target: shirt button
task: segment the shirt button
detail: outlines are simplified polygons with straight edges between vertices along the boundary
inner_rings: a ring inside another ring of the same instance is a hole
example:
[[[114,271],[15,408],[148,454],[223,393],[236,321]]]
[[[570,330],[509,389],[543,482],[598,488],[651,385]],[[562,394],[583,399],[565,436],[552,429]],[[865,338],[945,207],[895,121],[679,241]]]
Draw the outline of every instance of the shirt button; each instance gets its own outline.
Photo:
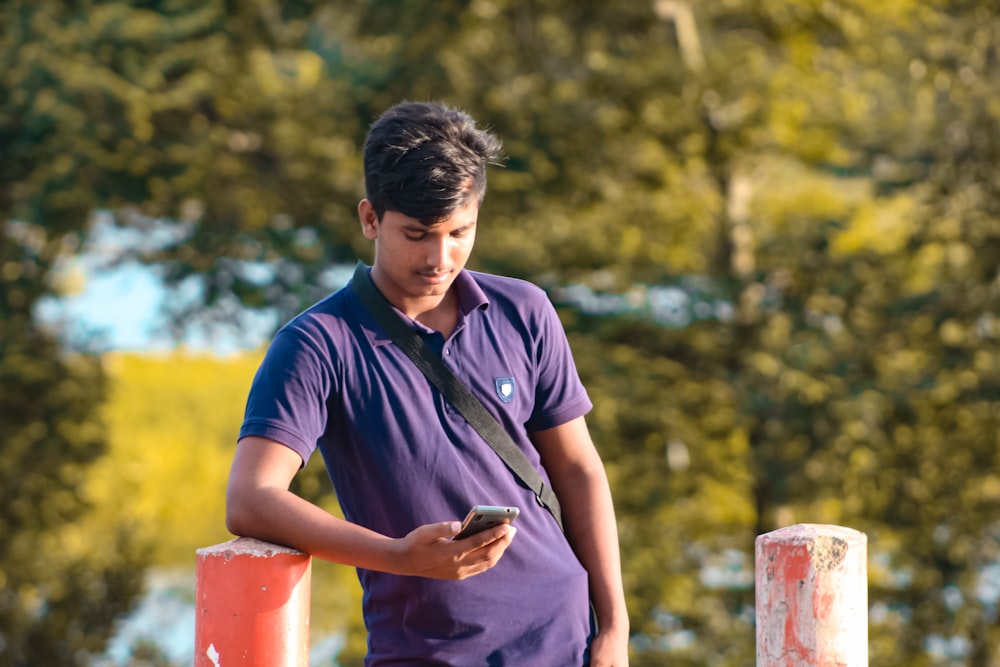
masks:
[[[451,351],[449,350],[451,349],[446,349],[445,352],[446,355],[450,356]]]

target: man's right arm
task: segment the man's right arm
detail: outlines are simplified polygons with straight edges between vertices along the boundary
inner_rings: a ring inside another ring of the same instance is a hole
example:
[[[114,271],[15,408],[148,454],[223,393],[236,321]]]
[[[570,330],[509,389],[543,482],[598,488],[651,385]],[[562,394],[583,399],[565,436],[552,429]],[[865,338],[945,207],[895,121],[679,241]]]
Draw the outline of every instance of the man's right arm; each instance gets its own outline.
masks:
[[[226,526],[233,534],[289,546],[323,559],[351,566],[397,574],[446,579],[464,579],[493,567],[509,545],[515,531],[513,527],[502,526],[460,541],[449,540],[458,532],[458,521],[421,525],[403,538],[393,539],[335,516],[289,491],[289,484],[303,463],[299,454],[282,444],[265,438],[249,436],[239,440],[229,478],[226,501]]]

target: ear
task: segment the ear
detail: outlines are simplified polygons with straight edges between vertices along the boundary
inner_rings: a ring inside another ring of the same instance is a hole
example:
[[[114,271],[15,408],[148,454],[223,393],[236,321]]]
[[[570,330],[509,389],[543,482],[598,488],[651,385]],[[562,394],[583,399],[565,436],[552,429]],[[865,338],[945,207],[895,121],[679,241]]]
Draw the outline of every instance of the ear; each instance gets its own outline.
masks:
[[[371,203],[368,199],[362,199],[359,203],[358,208],[358,212],[364,236],[370,240],[374,240],[378,238],[379,224],[378,217]]]

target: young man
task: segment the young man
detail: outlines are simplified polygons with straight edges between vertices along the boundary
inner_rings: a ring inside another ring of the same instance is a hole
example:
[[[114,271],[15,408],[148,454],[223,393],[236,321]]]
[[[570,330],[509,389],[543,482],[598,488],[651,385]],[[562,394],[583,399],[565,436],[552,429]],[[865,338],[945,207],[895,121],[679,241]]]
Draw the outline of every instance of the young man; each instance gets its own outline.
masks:
[[[358,208],[363,234],[376,245],[370,280],[408,325],[415,329],[495,416],[561,501],[566,533],[488,445],[379,326],[349,286],[324,299],[291,321],[275,336],[251,388],[227,491],[227,524],[232,533],[288,545],[321,558],[356,567],[364,590],[364,617],[369,632],[366,665],[504,665],[550,667],[627,665],[628,624],[620,571],[616,525],[607,479],[583,418],[591,404],[579,380],[563,330],[544,292],[526,282],[464,270],[474,243],[479,208],[486,190],[486,165],[497,161],[501,144],[464,113],[435,103],[402,103],[384,113],[371,128],[364,150],[366,196]],[[317,447],[324,459],[346,519],[338,519],[288,491],[292,478]],[[520,507],[518,520],[456,541],[461,516],[476,504]]]

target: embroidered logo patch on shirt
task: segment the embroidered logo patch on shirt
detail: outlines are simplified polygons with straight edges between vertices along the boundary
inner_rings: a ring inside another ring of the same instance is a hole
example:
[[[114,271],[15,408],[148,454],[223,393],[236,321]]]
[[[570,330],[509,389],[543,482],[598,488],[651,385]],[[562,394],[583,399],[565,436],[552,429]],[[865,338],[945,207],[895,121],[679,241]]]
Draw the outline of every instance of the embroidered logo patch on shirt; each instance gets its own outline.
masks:
[[[513,400],[515,393],[515,385],[514,378],[510,377],[503,377],[501,378],[495,378],[495,385],[498,397],[505,403],[509,403]]]

